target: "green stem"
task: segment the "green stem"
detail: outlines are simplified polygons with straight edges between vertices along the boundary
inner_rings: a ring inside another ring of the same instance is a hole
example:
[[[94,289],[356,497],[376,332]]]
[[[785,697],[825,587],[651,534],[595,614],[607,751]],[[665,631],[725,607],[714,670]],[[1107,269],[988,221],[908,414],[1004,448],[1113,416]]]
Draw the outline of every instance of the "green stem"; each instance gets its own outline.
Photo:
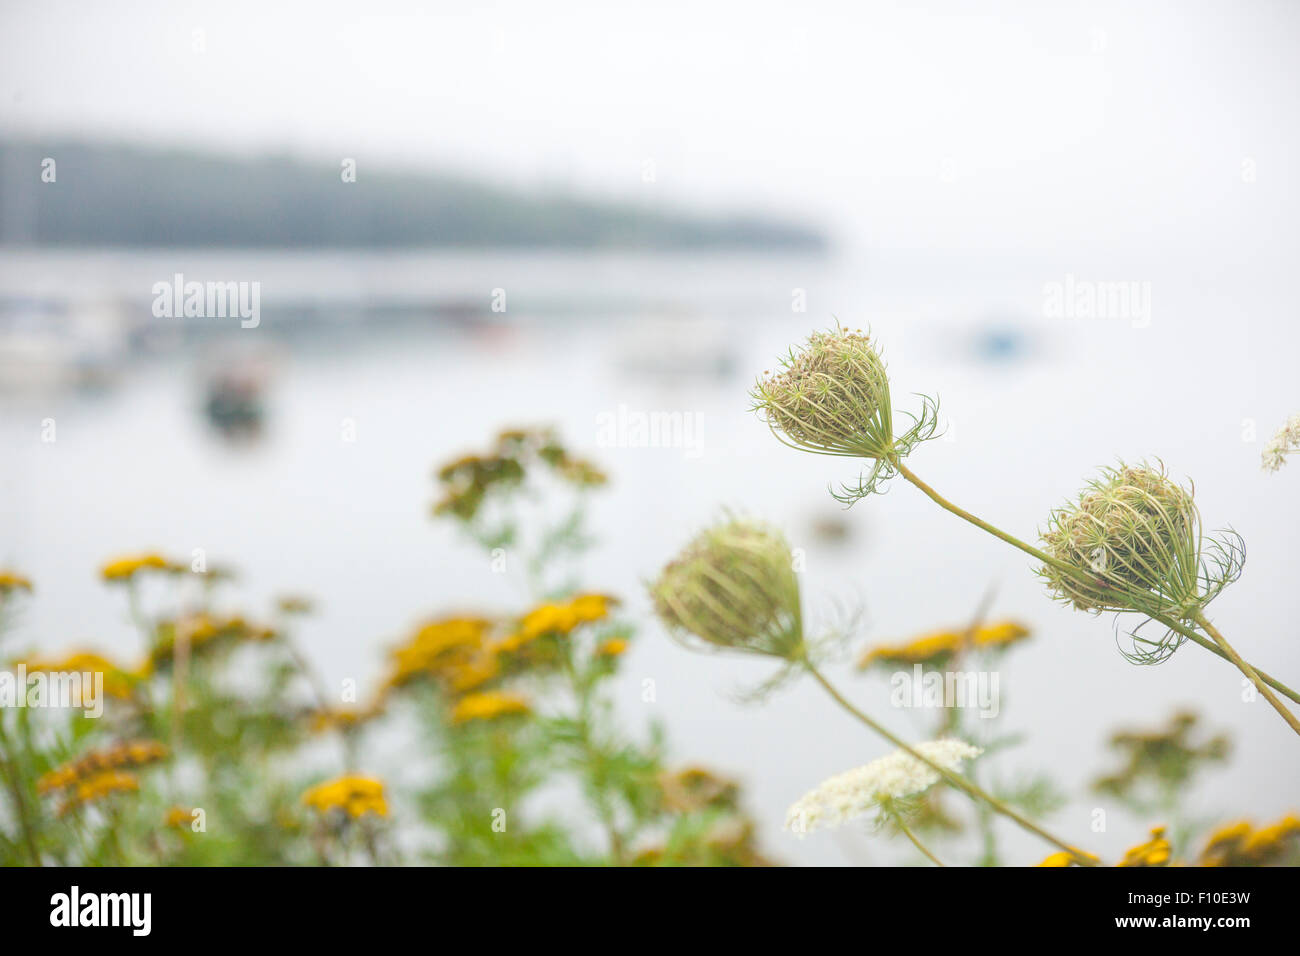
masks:
[[[922,854],[937,866],[944,868],[945,864],[926,847],[916,836],[903,820],[901,815],[896,815],[894,821],[900,830]]]
[[[1024,829],[1036,835],[1075,857],[1081,865],[1090,866],[1097,865],[1096,859],[1084,853],[1037,825],[1003,802],[959,775],[927,758],[848,701],[820,672],[811,662],[804,660],[804,667],[840,706],[889,742],[932,769],[951,785],[977,802],[983,801],[995,811],[1007,817]]]
[[[961,508],[942,496],[905,466],[900,459],[893,462],[902,476],[944,509],[980,528],[1027,554],[1074,577],[1081,574],[1079,569],[1047,554],[1039,549],[988,523]],[[1207,639],[1181,623],[1162,615],[1148,615],[1154,620],[1189,639],[1223,659],[1235,664],[1233,657],[1216,642]],[[1300,693],[1263,671],[1251,668],[1260,680],[1295,702],[1300,704]],[[1203,618],[1196,622],[1201,625]]]
[[[11,751],[9,739],[3,728],[3,714],[0,714],[0,756],[3,756],[2,765],[6,782],[9,786],[24,844],[30,857],[32,865],[40,867],[42,863],[30,817],[16,758]]]
[[[1295,715],[1285,708],[1264,682],[1258,672],[1240,657],[1235,650],[1202,612],[1197,612],[1196,622],[1218,645],[1241,672],[1252,681],[1261,694],[1299,736],[1300,734],[1300,722]]]

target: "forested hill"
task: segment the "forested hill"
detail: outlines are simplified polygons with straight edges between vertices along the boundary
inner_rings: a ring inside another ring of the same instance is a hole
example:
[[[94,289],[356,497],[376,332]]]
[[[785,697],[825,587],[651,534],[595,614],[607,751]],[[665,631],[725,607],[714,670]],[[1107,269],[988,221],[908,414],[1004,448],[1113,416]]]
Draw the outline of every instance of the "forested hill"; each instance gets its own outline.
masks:
[[[504,189],[444,175],[388,172],[361,163],[354,182],[343,182],[341,165],[314,165],[279,156],[248,160],[110,145],[13,141],[0,144],[0,241],[15,243],[133,246],[259,247],[544,246],[662,249],[716,247],[818,251],[825,243],[820,233],[803,225],[743,215],[707,219],[671,210]],[[44,159],[54,159],[54,182],[41,180]]]

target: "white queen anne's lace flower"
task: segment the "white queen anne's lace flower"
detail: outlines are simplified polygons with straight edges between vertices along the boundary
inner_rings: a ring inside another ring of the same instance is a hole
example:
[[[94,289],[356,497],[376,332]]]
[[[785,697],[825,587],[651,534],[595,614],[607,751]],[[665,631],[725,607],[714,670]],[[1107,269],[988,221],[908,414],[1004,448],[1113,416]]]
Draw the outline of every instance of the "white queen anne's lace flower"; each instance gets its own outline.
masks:
[[[1265,471],[1272,472],[1278,471],[1285,463],[1288,455],[1300,450],[1300,412],[1291,416],[1283,427],[1267,443],[1262,454],[1262,466]]]
[[[791,806],[786,817],[786,827],[801,836],[819,827],[834,827],[871,811],[885,801],[922,792],[940,780],[940,774],[905,751],[900,750],[855,769],[830,777]],[[913,749],[937,765],[955,771],[963,760],[978,756],[983,750],[959,740],[938,740],[917,744]]]

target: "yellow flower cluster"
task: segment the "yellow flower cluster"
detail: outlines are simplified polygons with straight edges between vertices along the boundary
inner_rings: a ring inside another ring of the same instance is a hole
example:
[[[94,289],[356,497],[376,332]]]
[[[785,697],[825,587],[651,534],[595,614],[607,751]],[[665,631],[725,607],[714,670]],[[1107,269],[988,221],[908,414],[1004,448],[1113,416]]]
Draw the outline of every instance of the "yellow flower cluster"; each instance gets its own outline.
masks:
[[[377,779],[355,775],[347,775],[318,785],[305,792],[302,798],[303,804],[323,814],[336,810],[342,810],[349,817],[355,819],[371,812],[379,816],[387,816],[388,812],[383,783]]]
[[[1115,865],[1121,867],[1153,867],[1169,865],[1172,853],[1172,847],[1165,835],[1165,826],[1152,828],[1150,840],[1127,850],[1123,859]]]
[[[135,680],[134,676],[105,657],[91,651],[75,651],[62,658],[45,660],[33,659],[20,662],[28,673],[62,674],[67,673],[103,673],[103,688],[105,695],[118,699],[128,699],[131,695]]]
[[[0,569],[0,598],[6,597],[14,591],[22,590],[30,593],[33,589],[30,579],[14,571]]]
[[[321,733],[332,730],[349,731],[357,728],[380,713],[380,708],[376,705],[363,710],[358,708],[338,708],[330,710],[315,710],[310,713],[311,728],[313,732]]]
[[[132,580],[140,573],[148,571],[175,573],[186,570],[185,566],[172,562],[158,553],[151,552],[114,558],[101,567],[101,575],[104,580],[110,582],[123,582]]]
[[[1080,857],[1095,863],[1099,862],[1098,857],[1083,851],[1068,852],[1060,851],[1050,855],[1036,866],[1041,867],[1065,867],[1081,865]]]
[[[708,809],[735,809],[739,798],[739,785],[733,781],[719,776],[707,769],[697,766],[690,766],[675,772],[663,774],[658,780],[664,804],[668,810],[685,813]]]
[[[877,664],[893,666],[919,664],[940,665],[953,655],[967,649],[995,651],[1004,649],[1030,636],[1030,630],[1016,621],[1005,620],[976,628],[972,631],[944,630],[929,633],[904,643],[873,648],[860,658],[857,665],[861,671]]]
[[[92,751],[43,775],[37,783],[38,792],[42,793],[69,788],[106,771],[119,771],[125,768],[142,767],[165,759],[168,753],[167,748],[161,743],[151,740],[135,740],[120,743],[104,750]]]
[[[192,653],[210,650],[219,645],[242,641],[262,642],[272,640],[278,635],[273,629],[252,624],[240,615],[216,615],[205,611],[163,621],[159,625],[156,640],[142,671],[147,675],[161,665],[169,663],[173,657],[178,639],[183,636],[187,638]]]
[[[94,802],[115,793],[135,792],[139,790],[139,780],[133,773],[117,770],[107,770],[92,775],[78,782],[72,789],[56,813],[61,816],[80,806]]]
[[[194,814],[193,810],[177,806],[173,806],[167,810],[163,822],[164,827],[172,829],[191,829],[194,821]]]
[[[448,514],[465,521],[473,521],[491,491],[519,485],[524,481],[530,468],[539,463],[546,466],[562,480],[578,487],[596,486],[605,483],[607,477],[591,462],[572,456],[548,429],[512,429],[500,433],[494,450],[485,455],[468,455],[444,465],[437,473],[438,482],[443,486],[443,496],[434,507],[434,514]]]
[[[421,677],[432,677],[454,691],[470,690],[495,677],[499,666],[488,646],[488,636],[494,624],[488,619],[475,617],[450,617],[429,622],[421,626],[407,643],[393,651],[394,667],[388,682],[388,687],[401,687]]]
[[[526,701],[518,695],[495,691],[469,694],[459,699],[452,710],[451,719],[454,724],[461,724],[476,720],[489,720],[504,716],[529,714],[530,709]]]
[[[507,626],[487,618],[468,616],[449,617],[431,621],[419,627],[411,638],[393,652],[393,669],[386,683],[385,693],[423,679],[432,679],[449,696],[473,695],[481,701],[453,713],[453,722],[498,715],[488,702],[497,699],[487,692],[506,679],[519,673],[556,665],[562,658],[562,647],[558,642],[581,626],[605,619],[617,601],[602,594],[580,594],[567,601],[543,603]],[[627,650],[627,641],[613,637],[597,646],[596,656],[608,660],[616,658]],[[456,718],[455,713],[474,715]],[[519,712],[509,707],[503,713]]]
[[[1212,833],[1200,858],[1200,865],[1209,867],[1226,866],[1257,866],[1283,862],[1291,853],[1300,851],[1300,817],[1290,813],[1274,824],[1256,829],[1247,820],[1224,826]]]

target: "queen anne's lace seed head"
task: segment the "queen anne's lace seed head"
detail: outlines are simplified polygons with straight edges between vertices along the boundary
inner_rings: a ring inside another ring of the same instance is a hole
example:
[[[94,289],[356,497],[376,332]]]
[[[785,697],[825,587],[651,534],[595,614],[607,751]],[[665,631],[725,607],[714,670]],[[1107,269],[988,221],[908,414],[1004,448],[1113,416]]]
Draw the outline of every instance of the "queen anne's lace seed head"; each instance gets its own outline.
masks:
[[[781,534],[763,524],[743,519],[731,519],[699,533],[649,588],[658,615],[675,635],[713,647],[794,659],[804,650],[799,587],[789,546]]]
[[[1239,538],[1229,532],[1218,538],[1205,538],[1192,487],[1182,487],[1166,477],[1163,467],[1121,465],[1103,470],[1100,477],[1091,481],[1076,501],[1053,511],[1041,536],[1045,550],[1058,564],[1048,564],[1039,571],[1057,598],[1079,609],[1091,611],[1130,611],[1190,620],[1240,573],[1244,553]],[[1167,655],[1168,643],[1150,642],[1157,658]]]
[[[867,333],[838,328],[813,333],[802,347],[782,358],[780,370],[760,377],[751,391],[753,409],[762,416],[778,439],[795,448],[816,453],[867,459],[876,463],[855,488],[846,488],[840,498],[849,503],[873,491],[878,482],[895,474],[897,460],[907,455],[916,444],[934,435],[937,425],[937,404],[927,399],[921,414],[903,435],[895,435],[889,379],[883,359]]]
[[[785,826],[800,836],[820,827],[833,827],[877,810],[889,802],[923,792],[941,779],[939,773],[905,751],[900,750],[860,767],[831,777],[809,792],[788,809]],[[983,750],[958,740],[945,739],[917,744],[913,749],[937,765],[955,772],[963,760],[977,757]]]
[[[1281,429],[1269,440],[1262,453],[1262,468],[1268,472],[1276,472],[1286,463],[1287,456],[1300,450],[1300,412],[1291,416]]]

